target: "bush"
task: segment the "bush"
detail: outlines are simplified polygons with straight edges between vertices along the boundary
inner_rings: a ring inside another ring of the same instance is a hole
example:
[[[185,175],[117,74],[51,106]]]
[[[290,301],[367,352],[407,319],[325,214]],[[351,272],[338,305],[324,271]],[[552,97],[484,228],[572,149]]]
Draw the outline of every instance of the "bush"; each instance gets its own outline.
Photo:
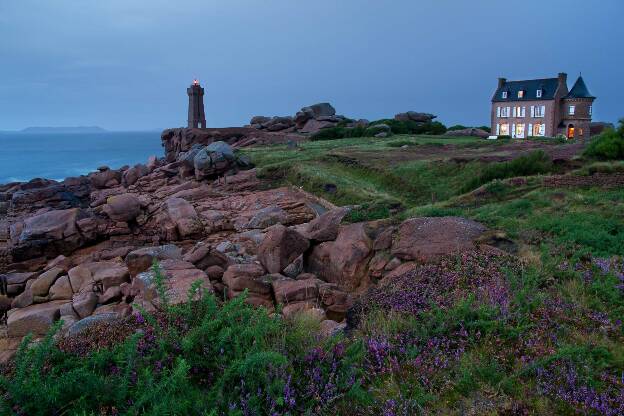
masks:
[[[540,150],[533,152],[526,156],[522,156],[508,162],[497,163],[487,165],[480,175],[472,179],[466,186],[464,190],[469,191],[496,179],[503,179],[518,176],[526,176],[547,173],[551,171],[553,167],[552,161],[546,153]]]
[[[586,156],[603,160],[615,160],[624,159],[624,119],[622,119],[617,130],[609,129],[604,132],[592,140],[584,153]]]
[[[449,129],[446,130],[450,131],[463,130],[469,128],[463,125],[458,125],[460,124],[456,125],[447,128]]]
[[[438,122],[419,123],[411,120],[405,121],[400,121],[393,119],[382,119],[371,122],[371,127],[378,124],[385,124],[390,126],[393,134],[425,134],[438,135],[446,132],[446,128],[442,123]]]

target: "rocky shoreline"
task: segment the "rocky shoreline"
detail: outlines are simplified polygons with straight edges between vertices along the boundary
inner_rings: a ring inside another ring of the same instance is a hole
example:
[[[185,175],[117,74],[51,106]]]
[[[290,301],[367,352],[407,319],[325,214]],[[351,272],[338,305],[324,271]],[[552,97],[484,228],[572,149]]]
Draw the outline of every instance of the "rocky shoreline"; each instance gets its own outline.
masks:
[[[304,312],[319,320],[327,334],[344,327],[346,315],[357,297],[380,280],[409,272],[418,264],[434,261],[441,256],[486,245],[488,231],[480,224],[461,218],[414,218],[397,225],[386,220],[351,224],[342,222],[349,212],[294,187],[268,189],[247,160],[235,157],[232,148],[257,144],[280,143],[306,139],[299,132],[266,132],[256,127],[224,129],[169,129],[161,134],[166,157],[115,170],[103,167],[88,175],[58,182],[39,178],[29,182],[0,185],[0,307],[6,314],[6,335],[0,343],[1,357],[5,360],[13,354],[21,338],[30,332],[41,337],[59,318],[64,321],[62,335],[74,336],[96,322],[115,322],[139,310],[156,311],[161,305],[156,292],[153,262],[160,264],[168,300],[174,304],[186,301],[190,287],[229,299],[248,291],[247,302],[281,312],[285,317]]]

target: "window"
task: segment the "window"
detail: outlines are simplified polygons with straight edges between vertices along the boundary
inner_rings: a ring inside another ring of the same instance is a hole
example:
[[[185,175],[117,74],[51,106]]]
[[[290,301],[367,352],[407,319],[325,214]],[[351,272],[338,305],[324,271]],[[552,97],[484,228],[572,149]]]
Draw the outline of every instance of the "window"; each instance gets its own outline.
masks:
[[[510,113],[510,108],[512,107],[501,107],[500,110],[500,116],[501,118],[505,118],[509,117]],[[497,109],[497,113],[498,115],[498,111]]]
[[[593,107],[591,104],[588,109],[588,113],[591,117],[592,116],[593,108]]]
[[[498,136],[500,133],[500,124],[497,123],[496,126],[496,135]]]
[[[569,115],[574,115],[575,113],[575,105],[570,105],[569,108]]]
[[[544,116],[545,108],[545,106],[531,106],[531,117],[537,118],[542,117]]]
[[[526,107],[524,106],[520,109],[522,110],[521,113],[521,117],[526,117]]]
[[[501,115],[501,108],[499,107],[497,107],[496,113],[496,117],[499,117],[500,119]]]
[[[520,118],[522,118],[526,116],[526,107],[517,106],[513,108],[513,117]]]
[[[505,99],[507,98],[507,91],[503,91],[502,94],[502,98]]]
[[[537,98],[541,98],[542,96],[542,89],[538,89],[536,92],[536,96]]]
[[[535,118],[539,118],[544,117],[545,111],[545,106],[532,106],[531,109],[531,116]]]
[[[525,91],[522,90],[518,91],[518,98],[524,98],[524,92]]]
[[[500,135],[505,136],[509,136],[509,124],[505,123],[500,125],[499,134]]]
[[[515,129],[515,137],[518,138],[525,138],[525,124],[516,124]]]
[[[532,134],[534,136],[544,136],[545,134],[545,124],[535,124],[533,125]]]

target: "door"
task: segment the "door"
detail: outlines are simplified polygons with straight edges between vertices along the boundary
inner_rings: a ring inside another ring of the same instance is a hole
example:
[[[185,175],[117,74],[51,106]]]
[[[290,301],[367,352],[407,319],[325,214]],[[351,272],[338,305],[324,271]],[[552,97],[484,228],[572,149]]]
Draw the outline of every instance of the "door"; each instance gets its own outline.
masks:
[[[574,139],[575,135],[575,130],[574,125],[570,124],[568,127],[567,132],[567,138],[570,139]]]

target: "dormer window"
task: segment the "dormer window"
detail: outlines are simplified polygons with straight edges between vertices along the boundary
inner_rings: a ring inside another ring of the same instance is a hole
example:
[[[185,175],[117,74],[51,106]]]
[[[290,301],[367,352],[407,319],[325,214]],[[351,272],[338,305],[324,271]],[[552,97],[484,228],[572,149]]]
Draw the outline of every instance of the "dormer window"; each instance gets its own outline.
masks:
[[[524,98],[524,92],[525,91],[522,90],[518,91],[518,98]]]
[[[502,94],[502,98],[505,99],[507,98],[507,91],[503,91]]]
[[[538,89],[536,92],[536,96],[537,98],[541,98],[542,96],[542,89]]]

